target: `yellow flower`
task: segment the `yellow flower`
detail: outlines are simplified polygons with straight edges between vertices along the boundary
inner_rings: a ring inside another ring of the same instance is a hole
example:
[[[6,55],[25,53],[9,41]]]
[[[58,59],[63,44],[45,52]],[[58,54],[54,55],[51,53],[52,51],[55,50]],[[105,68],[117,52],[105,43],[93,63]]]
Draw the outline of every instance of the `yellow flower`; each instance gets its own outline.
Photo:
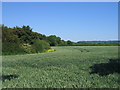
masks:
[[[55,49],[48,49],[47,52],[51,52],[55,51]]]

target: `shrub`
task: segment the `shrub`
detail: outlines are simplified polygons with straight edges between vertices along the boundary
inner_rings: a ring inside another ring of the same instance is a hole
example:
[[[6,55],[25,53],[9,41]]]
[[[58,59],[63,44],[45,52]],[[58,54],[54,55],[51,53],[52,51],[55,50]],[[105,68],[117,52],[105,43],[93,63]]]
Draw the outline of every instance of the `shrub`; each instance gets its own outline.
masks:
[[[18,43],[9,42],[5,42],[3,43],[2,44],[2,53],[3,55],[7,55],[10,54],[8,55],[15,54],[21,54],[25,53],[23,48],[21,47],[20,46]]]
[[[24,50],[26,53],[34,53],[35,51],[32,46],[28,43],[24,43],[22,44],[21,45],[21,46]]]
[[[52,52],[57,50],[54,49],[50,49],[46,50],[46,52]]]
[[[32,46],[34,47],[32,48],[36,51],[34,52],[40,53],[38,52],[42,52],[47,49],[50,49],[50,47],[49,43],[45,42],[47,41],[41,40],[35,40]]]

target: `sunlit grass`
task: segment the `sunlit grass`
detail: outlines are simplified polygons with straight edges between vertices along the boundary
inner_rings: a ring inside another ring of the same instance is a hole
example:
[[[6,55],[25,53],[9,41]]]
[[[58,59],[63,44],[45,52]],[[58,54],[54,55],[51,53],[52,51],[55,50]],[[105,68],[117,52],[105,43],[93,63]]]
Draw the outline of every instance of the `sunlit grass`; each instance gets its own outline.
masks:
[[[8,76],[8,78],[10,78],[10,75],[12,75],[11,79],[6,79],[5,80],[3,83],[3,88],[7,88],[5,87],[12,88],[51,88],[49,87],[56,88],[105,88],[120,87],[119,85],[119,81],[118,76],[119,78],[119,73],[117,72],[102,76],[98,74],[102,72],[90,74],[91,71],[92,73],[92,69],[90,67],[96,65],[94,64],[108,63],[110,59],[114,59],[118,58],[118,50],[117,46],[69,46],[67,47],[52,47],[52,48],[57,51],[47,53],[31,54],[23,55],[19,55],[3,56],[3,74],[4,76]],[[16,75],[19,77],[14,77]]]

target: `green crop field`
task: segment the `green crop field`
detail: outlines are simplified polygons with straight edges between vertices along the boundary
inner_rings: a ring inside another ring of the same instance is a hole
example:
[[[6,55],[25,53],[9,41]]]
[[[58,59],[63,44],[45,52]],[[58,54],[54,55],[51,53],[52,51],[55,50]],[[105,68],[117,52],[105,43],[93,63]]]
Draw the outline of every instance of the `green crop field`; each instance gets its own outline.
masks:
[[[2,71],[3,77],[2,75],[3,84],[2,88],[115,88],[120,87],[120,82],[119,78],[120,72],[118,69],[118,65],[120,65],[118,57],[118,47],[116,46],[63,46],[59,47],[52,47],[57,51],[52,52],[35,54],[17,55],[13,55],[3,56],[2,65],[3,66]]]

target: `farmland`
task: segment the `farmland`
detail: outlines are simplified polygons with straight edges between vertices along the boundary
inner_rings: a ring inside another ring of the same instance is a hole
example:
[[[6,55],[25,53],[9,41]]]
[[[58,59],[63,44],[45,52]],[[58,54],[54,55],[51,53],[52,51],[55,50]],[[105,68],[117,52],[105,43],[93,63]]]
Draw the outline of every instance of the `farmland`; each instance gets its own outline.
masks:
[[[3,56],[2,66],[3,82],[3,88],[115,88],[120,87],[119,83],[120,83],[119,77],[120,73],[117,66],[120,63],[116,63],[118,62],[118,47],[116,46],[64,46],[58,47],[51,47],[57,51],[51,52],[34,54],[16,55],[9,55]]]

